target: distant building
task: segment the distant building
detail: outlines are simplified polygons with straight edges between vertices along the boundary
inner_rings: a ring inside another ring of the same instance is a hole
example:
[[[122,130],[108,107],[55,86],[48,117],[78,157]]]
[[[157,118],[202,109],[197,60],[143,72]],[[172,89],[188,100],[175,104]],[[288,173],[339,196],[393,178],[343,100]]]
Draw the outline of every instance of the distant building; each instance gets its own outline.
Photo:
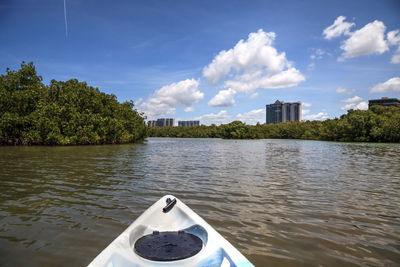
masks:
[[[158,121],[155,120],[152,120],[148,121],[148,127],[155,127],[156,126],[156,122]]]
[[[176,121],[172,118],[160,118],[162,119],[152,120],[148,121],[147,123],[149,127],[160,127],[169,126],[173,127],[175,122]]]
[[[394,98],[382,97],[381,99],[369,100],[369,105],[368,103],[369,108],[373,105],[391,106],[395,106],[400,107],[400,100],[396,98]]]
[[[301,121],[302,119],[302,106],[301,102],[285,103],[278,100],[273,104],[266,105],[266,122],[267,124],[272,123],[276,123],[294,121]]]
[[[200,121],[178,121],[178,126],[184,126],[182,127],[189,126],[198,126],[200,125]]]
[[[157,119],[156,126],[161,127],[163,127],[168,126],[173,127],[175,123],[175,120],[172,118],[160,118],[162,119]]]

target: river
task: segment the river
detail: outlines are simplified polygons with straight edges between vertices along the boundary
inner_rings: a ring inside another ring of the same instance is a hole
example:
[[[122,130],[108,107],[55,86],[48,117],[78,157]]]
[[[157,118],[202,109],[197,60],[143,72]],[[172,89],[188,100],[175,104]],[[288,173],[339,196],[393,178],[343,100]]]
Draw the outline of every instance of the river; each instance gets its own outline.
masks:
[[[400,265],[400,144],[343,143],[293,140],[240,140],[149,138],[143,144],[57,147],[0,147],[0,266],[85,266],[148,207],[165,194],[173,194],[200,215],[257,266]]]

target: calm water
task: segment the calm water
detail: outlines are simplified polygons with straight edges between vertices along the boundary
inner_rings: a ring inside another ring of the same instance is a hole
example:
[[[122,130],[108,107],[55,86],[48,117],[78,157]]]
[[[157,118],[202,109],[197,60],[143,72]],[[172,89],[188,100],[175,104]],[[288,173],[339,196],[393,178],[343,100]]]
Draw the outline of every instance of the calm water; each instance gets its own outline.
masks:
[[[242,141],[211,139],[164,139],[151,138],[142,144],[68,147],[0,147],[0,266],[85,266],[151,204],[165,194],[173,194],[182,200],[213,226],[257,266],[279,265],[284,266],[315,265],[400,265],[400,144],[365,144],[283,140],[246,140]]]

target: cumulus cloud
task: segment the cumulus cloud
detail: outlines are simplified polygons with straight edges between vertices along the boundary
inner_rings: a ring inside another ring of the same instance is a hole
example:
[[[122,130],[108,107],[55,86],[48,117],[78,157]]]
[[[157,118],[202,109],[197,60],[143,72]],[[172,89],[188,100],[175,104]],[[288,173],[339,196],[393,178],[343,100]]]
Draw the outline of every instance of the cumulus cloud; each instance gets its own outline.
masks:
[[[266,119],[266,113],[265,109],[259,109],[255,110],[252,110],[248,112],[237,114],[236,117],[239,120],[247,124],[251,124],[253,125],[258,123],[264,123]]]
[[[248,93],[258,88],[271,89],[293,87],[306,79],[287,59],[285,52],[279,53],[273,45],[276,36],[274,32],[265,33],[261,28],[258,32],[250,33],[247,40],[240,40],[233,48],[219,52],[209,65],[203,69],[203,74],[206,79],[213,84],[215,84],[227,78],[224,82],[224,88],[230,88],[238,93],[243,92]]]
[[[344,16],[339,16],[334,22],[332,25],[324,29],[323,32],[324,38],[328,40],[334,38],[334,37],[338,37],[344,34],[345,35],[349,35],[351,27],[355,26],[355,23],[351,23],[343,21],[347,18]]]
[[[367,110],[368,108],[368,103],[364,101],[357,103],[350,103],[340,108],[343,110],[357,109],[362,110]]]
[[[194,120],[200,120],[202,124],[206,125],[217,124],[215,125],[230,123],[228,122],[232,121],[232,116],[225,110],[223,110],[218,113],[213,113],[205,114],[201,116],[194,118]]]
[[[400,92],[400,77],[395,77],[385,81],[387,82],[380,83],[372,87],[370,91],[372,93],[391,92]]]
[[[399,45],[400,43],[400,31],[398,30],[393,30],[395,31],[391,31],[387,33],[388,44],[391,45]]]
[[[356,109],[365,110],[369,109],[368,108],[368,103],[364,101],[362,102],[361,102],[356,105]]]
[[[341,100],[342,101],[340,102],[347,103],[346,105],[341,107],[342,110],[346,110],[355,109],[365,110],[368,109],[368,103],[364,101],[361,100],[363,100],[362,98],[358,96],[355,96],[350,98]]]
[[[234,97],[236,93],[235,91],[230,88],[226,90],[220,90],[218,94],[211,99],[208,103],[209,106],[218,107],[226,107],[235,105],[235,102]]]
[[[236,91],[245,93],[250,92],[258,88],[262,88],[275,89],[292,87],[297,86],[300,82],[305,81],[305,77],[295,68],[291,68],[271,76],[265,76],[263,72],[261,71],[246,73],[237,77],[236,80],[230,80],[225,82],[225,87],[230,87]]]
[[[310,110],[306,109],[302,109],[302,114],[303,118],[305,114],[306,115],[310,113]]]
[[[144,112],[146,116],[150,117],[171,115],[175,114],[176,110],[175,106],[185,106],[188,108],[192,107],[192,105],[203,99],[204,93],[200,92],[198,88],[199,84],[199,81],[192,79],[188,79],[175,83],[169,84],[155,91],[155,93],[151,96],[144,102],[137,106],[140,111]]]
[[[396,64],[400,63],[400,30],[395,30],[388,32],[385,40],[385,35],[386,27],[382,21],[376,20],[367,24],[360,29],[352,32],[349,29],[355,25],[354,23],[345,22],[345,16],[340,16],[335,20],[334,24],[323,30],[324,39],[331,39],[334,37],[338,37],[342,35],[346,35],[350,37],[343,41],[340,47],[343,51],[342,55],[338,59],[339,61],[343,61],[347,59],[365,55],[378,54],[382,54],[389,50],[389,46],[398,46],[391,59],[391,63]],[[313,60],[318,55],[314,54],[310,56]]]
[[[340,101],[346,103],[351,103],[358,102],[362,100],[362,98],[358,96],[354,96],[354,97],[342,100]]]
[[[392,31],[388,32],[387,36],[388,42],[389,45],[394,46],[398,45],[397,49],[391,59],[391,63],[395,64],[399,64],[400,62],[400,31],[398,30],[394,30],[396,31]]]
[[[316,120],[324,120],[329,119],[329,115],[325,112],[324,111],[320,112],[316,114],[309,114],[304,116],[303,119],[304,120],[311,120],[309,121]]]
[[[190,106],[195,103],[204,98],[204,94],[198,90],[199,81],[192,79],[187,79],[183,81],[165,86],[155,92],[154,96],[159,100],[171,106],[180,105]]]
[[[381,54],[385,52],[389,49],[386,40],[384,39],[385,35],[384,34],[386,27],[381,21],[376,20],[373,22],[369,23],[362,28],[352,33],[349,39],[345,40],[341,46],[341,48],[344,52],[339,60],[342,60],[359,56],[373,54]]]
[[[304,102],[302,102],[302,106],[305,107],[311,107],[312,105],[312,104]]]

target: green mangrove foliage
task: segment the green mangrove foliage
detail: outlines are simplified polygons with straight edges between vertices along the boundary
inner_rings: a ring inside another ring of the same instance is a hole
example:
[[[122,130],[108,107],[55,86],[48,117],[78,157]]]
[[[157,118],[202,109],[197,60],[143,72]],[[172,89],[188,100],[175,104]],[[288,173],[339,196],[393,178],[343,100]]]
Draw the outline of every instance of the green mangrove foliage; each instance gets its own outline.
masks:
[[[137,112],[132,101],[122,103],[118,102],[115,95],[102,93],[97,89],[75,79],[64,82],[52,80],[48,86],[42,84],[42,77],[37,75],[33,62],[27,64],[23,62],[20,69],[16,71],[7,70],[5,75],[0,75],[0,144],[34,144],[59,145],[123,143],[129,143],[144,139],[148,133],[142,115]]]
[[[340,118],[330,119],[322,121],[288,122],[276,124],[267,124],[247,125],[239,121],[236,121],[218,126],[213,125],[209,126],[177,127],[153,127],[148,130],[151,137],[201,137],[233,139],[260,139],[265,138],[321,140],[330,141],[382,142],[400,142],[400,108],[394,107],[372,106],[370,110],[349,110],[347,114],[341,116]]]

